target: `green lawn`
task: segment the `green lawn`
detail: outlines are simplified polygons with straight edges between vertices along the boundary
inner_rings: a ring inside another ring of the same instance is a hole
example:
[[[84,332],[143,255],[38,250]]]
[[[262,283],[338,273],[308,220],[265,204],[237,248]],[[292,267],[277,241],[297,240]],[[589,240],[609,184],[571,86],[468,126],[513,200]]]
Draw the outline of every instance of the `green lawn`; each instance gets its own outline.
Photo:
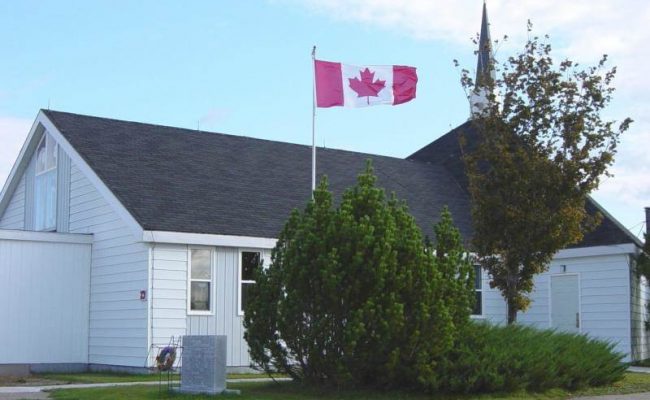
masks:
[[[318,390],[312,387],[305,387],[289,382],[277,383],[239,383],[227,385],[231,389],[241,389],[241,396],[232,396],[237,399],[274,400],[286,399],[291,400],[333,399],[341,400],[390,399],[421,400],[434,398],[439,399],[456,399],[460,400],[477,398],[484,399],[560,399],[583,395],[623,394],[650,391],[650,374],[644,374],[628,373],[622,381],[610,386],[585,390],[571,393],[563,390],[555,390],[543,393],[519,393],[502,395],[464,396],[428,396],[415,393],[359,390],[353,391]],[[116,398],[130,400],[159,399],[159,391],[157,386],[133,386],[127,387],[60,390],[52,392],[52,398],[62,400],[111,400]],[[161,397],[179,400],[190,399],[194,400],[214,398],[210,396],[195,396],[172,394]]]
[[[160,379],[158,374],[134,374],[101,372],[90,372],[86,373],[51,373],[35,374],[28,376],[0,376],[0,387],[7,386],[44,386],[68,384],[103,383],[150,382],[156,382]],[[268,374],[257,374],[249,373],[247,374],[228,374],[228,379],[240,379],[267,378]],[[178,373],[171,376],[174,381],[179,379]],[[274,377],[284,377],[287,375],[279,374],[273,374]],[[166,374],[163,379],[166,381]]]
[[[102,383],[125,382],[140,382],[159,381],[159,374],[133,374],[121,373],[99,372],[88,372],[86,373],[47,373],[34,375],[34,377],[43,379],[55,381],[59,383]],[[173,377],[178,380],[178,375],[174,373]]]

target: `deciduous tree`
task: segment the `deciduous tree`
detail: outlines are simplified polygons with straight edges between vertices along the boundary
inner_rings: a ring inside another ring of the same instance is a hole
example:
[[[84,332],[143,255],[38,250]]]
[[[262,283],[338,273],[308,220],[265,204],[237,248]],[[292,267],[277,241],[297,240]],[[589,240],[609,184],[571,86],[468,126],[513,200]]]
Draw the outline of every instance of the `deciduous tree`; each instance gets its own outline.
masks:
[[[611,101],[616,68],[606,69],[606,55],[595,66],[584,68],[567,59],[557,62],[552,56],[548,36],[541,39],[535,36],[528,40],[523,51],[509,58],[501,65],[492,64],[497,79],[480,79],[481,87],[477,86],[467,70],[463,70],[461,84],[470,93],[486,93],[487,100],[479,113],[473,115],[473,126],[477,135],[474,142],[462,142],[470,192],[473,202],[472,212],[475,230],[473,244],[483,266],[491,276],[491,286],[499,289],[507,302],[509,323],[516,321],[517,312],[528,308],[534,276],[545,271],[558,250],[581,241],[584,234],[599,223],[599,216],[587,213],[585,206],[589,194],[598,187],[601,177],[609,175],[608,168],[613,162],[620,135],[628,129],[631,121],[628,117],[619,123],[602,117],[603,111]],[[533,26],[529,23],[529,34]]]

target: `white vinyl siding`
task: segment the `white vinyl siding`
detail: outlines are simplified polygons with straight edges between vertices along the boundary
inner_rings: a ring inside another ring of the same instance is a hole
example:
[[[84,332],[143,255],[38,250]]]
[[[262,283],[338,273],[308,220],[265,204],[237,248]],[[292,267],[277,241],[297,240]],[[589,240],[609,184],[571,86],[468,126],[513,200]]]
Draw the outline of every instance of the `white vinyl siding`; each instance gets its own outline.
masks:
[[[56,232],[69,232],[70,202],[70,189],[71,167],[71,159],[60,146],[59,148],[57,175],[57,203],[56,212],[57,216],[56,221]]]
[[[25,230],[34,230],[34,198],[35,162],[35,157],[33,157],[28,164],[24,173],[25,183],[25,203],[24,222]]]
[[[13,193],[8,205],[0,219],[0,229],[12,229],[23,230],[25,227],[25,182],[25,175],[23,175]]]
[[[151,296],[153,308],[152,333],[154,346],[167,344],[172,336],[217,334],[228,336],[227,366],[232,367],[248,367],[250,363],[247,345],[243,337],[244,331],[242,323],[243,317],[239,315],[238,304],[239,263],[240,249],[229,247],[213,247],[214,272],[213,281],[214,310],[212,315],[187,315],[187,287],[188,245],[155,244],[153,251],[152,273],[153,289]],[[263,259],[269,260],[270,252],[263,250],[259,250]]]
[[[0,364],[51,363],[86,363],[88,350],[88,316],[89,276],[91,246],[87,237],[77,240],[69,235],[63,240],[61,234],[47,233],[0,231],[0,344]],[[45,236],[49,237],[47,241],[40,239]]]
[[[187,275],[188,247],[183,245],[173,245],[155,244],[152,250],[152,290],[150,294],[150,300],[152,304],[151,324],[152,330],[152,344],[157,345],[167,345],[173,335],[176,338],[186,334],[187,302]],[[154,352],[148,362],[153,363]]]
[[[518,314],[518,323],[544,328],[550,328],[549,287],[550,275],[568,273],[580,273],[580,306],[581,332],[593,337],[611,341],[616,344],[616,350],[629,355],[631,351],[630,298],[630,278],[628,258],[626,255],[602,255],[560,259],[553,260],[548,272],[535,277],[533,291],[531,295],[532,303],[527,311]],[[506,323],[506,305],[498,290],[489,288],[489,279],[486,275],[483,282],[484,292],[484,317],[495,323]]]
[[[483,289],[482,294],[483,315],[481,316],[493,323],[501,324],[505,324],[507,316],[506,311],[506,304],[499,290],[495,288],[491,288],[489,284],[490,279],[488,273],[484,272],[482,275],[482,285]]]
[[[136,240],[131,230],[93,185],[73,163],[70,175],[70,206],[69,227],[71,233],[92,233],[94,237],[92,256],[90,292],[89,353],[89,363],[141,367],[145,365],[148,349],[148,317],[147,301],[140,300],[140,291],[148,289],[148,271],[149,253],[148,246]]]

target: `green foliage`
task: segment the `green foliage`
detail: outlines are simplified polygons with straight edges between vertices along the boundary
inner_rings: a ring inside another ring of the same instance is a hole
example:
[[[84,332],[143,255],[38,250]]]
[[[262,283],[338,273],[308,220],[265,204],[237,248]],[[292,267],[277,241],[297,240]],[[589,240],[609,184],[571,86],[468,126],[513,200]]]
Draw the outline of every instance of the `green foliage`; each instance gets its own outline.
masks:
[[[438,380],[426,388],[433,390],[464,393],[509,392],[520,390],[535,391],[543,391],[553,388],[561,388],[572,390],[614,383],[622,378],[626,368],[621,362],[623,355],[613,352],[614,345],[581,335],[540,330],[516,325],[498,326],[481,323],[473,323],[468,326],[464,335],[460,336],[452,351],[447,355],[437,370]]]
[[[272,265],[258,272],[257,284],[252,287],[244,318],[245,334],[253,361],[265,370],[285,372],[297,380],[341,386],[350,385],[394,387],[413,387],[435,378],[436,360],[451,348],[459,333],[468,322],[473,299],[473,267],[464,255],[458,230],[454,227],[448,210],[443,211],[441,221],[435,228],[436,248],[425,246],[422,234],[404,203],[394,197],[388,198],[378,186],[370,163],[365,172],[359,176],[357,185],[344,193],[340,204],[336,209],[324,178],[303,212],[294,211],[286,224],[272,253]]]
[[[650,281],[650,234],[648,232],[644,236],[645,240],[644,245],[642,249],[640,254],[636,257],[637,270],[640,274]]]
[[[491,286],[499,289],[508,302],[508,323],[515,322],[517,311],[528,308],[534,275],[547,271],[549,262],[557,251],[582,240],[584,233],[598,225],[600,216],[589,215],[585,209],[588,194],[595,189],[613,161],[620,135],[628,129],[631,121],[628,117],[615,127],[615,121],[601,120],[601,113],[609,103],[614,89],[611,84],[617,69],[605,70],[607,57],[603,56],[597,66],[581,69],[573,61],[566,60],[556,63],[551,56],[551,45],[535,37],[529,39],[523,51],[500,65],[491,65],[496,72],[496,80],[486,79],[483,87],[478,87],[465,69],[461,81],[466,91],[487,93],[487,106],[472,120],[479,137],[476,143],[465,143],[466,153],[464,157],[473,204],[472,212],[475,230],[473,242],[482,264],[491,276]]]

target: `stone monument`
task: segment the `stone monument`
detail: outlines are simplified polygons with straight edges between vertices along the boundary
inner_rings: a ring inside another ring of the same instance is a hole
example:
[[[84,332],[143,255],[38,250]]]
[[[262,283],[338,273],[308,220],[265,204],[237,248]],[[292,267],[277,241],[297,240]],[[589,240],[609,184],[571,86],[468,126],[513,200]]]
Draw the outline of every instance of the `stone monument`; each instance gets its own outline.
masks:
[[[183,337],[183,350],[182,359],[180,392],[185,393],[191,393],[218,394],[226,392],[226,366],[227,336],[223,335],[190,335]]]

